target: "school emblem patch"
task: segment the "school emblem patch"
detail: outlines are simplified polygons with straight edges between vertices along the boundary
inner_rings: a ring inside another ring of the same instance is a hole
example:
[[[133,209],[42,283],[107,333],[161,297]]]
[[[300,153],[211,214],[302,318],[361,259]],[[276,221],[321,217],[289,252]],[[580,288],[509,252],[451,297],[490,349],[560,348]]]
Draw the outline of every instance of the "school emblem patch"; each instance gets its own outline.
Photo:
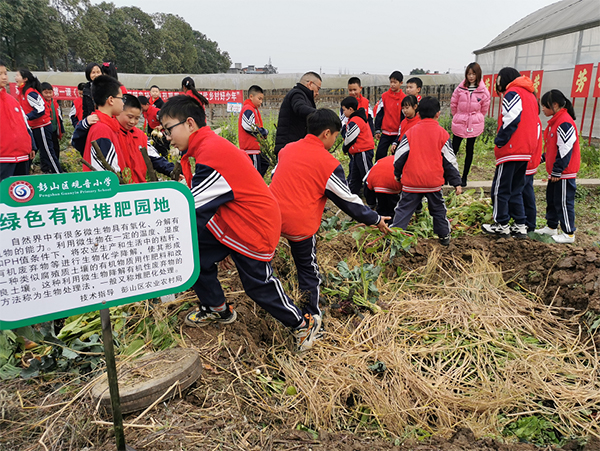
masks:
[[[23,203],[28,201],[33,198],[35,191],[33,186],[29,183],[25,181],[16,181],[10,185],[9,190],[9,194],[12,199],[17,202]]]

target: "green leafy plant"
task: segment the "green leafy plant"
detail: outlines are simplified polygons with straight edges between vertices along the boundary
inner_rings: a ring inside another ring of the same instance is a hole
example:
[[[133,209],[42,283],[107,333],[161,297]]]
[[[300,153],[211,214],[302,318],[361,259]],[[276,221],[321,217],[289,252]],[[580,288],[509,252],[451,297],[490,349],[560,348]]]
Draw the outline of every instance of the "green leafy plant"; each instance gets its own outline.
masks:
[[[503,433],[506,435],[515,435],[520,441],[533,443],[539,446],[546,446],[550,444],[556,444],[560,442],[560,435],[556,430],[553,423],[542,416],[535,415],[522,417],[505,427]]]

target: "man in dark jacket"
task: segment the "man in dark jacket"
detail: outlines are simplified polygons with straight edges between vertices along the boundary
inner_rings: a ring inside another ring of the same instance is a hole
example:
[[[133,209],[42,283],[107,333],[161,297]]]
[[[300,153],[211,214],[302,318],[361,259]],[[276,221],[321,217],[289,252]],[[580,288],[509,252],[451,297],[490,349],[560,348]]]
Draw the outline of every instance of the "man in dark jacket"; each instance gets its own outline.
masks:
[[[274,149],[276,154],[287,144],[301,139],[305,137],[307,133],[307,117],[312,113],[316,111],[315,99],[318,95],[322,82],[321,76],[314,72],[307,72],[302,77],[295,87],[291,89],[285,97],[280,108]]]

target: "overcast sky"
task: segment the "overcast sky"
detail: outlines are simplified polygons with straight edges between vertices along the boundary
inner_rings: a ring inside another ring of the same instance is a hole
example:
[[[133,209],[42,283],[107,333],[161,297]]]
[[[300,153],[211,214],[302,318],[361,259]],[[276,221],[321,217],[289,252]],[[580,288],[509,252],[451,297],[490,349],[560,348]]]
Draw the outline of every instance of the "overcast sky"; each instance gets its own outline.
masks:
[[[279,73],[317,71],[328,74],[353,73],[390,74],[394,69],[406,73],[415,68],[444,72],[463,72],[466,65],[476,59],[472,52],[483,47],[512,24],[529,14],[557,0],[302,0],[111,0],[118,6],[136,6],[148,13],[165,12],[181,16],[194,28],[219,44],[221,51],[228,51],[234,64],[263,66],[271,59]]]

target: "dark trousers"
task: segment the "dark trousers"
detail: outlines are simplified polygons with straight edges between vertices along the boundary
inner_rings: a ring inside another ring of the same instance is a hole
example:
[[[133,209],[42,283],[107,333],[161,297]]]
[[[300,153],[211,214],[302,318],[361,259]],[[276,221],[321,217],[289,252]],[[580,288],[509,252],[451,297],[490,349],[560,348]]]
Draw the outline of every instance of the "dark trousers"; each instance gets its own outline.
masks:
[[[312,315],[322,315],[319,307],[320,287],[322,280],[319,271],[316,255],[316,236],[297,242],[288,240],[293,258],[296,266],[299,286],[303,300],[301,307],[303,313],[308,313]]]
[[[527,166],[527,161],[509,161],[496,166],[494,178],[492,183],[491,196],[493,204],[493,218],[495,222],[506,226],[512,217],[515,224],[525,224],[526,218],[523,203],[523,190],[525,183],[525,174]]]
[[[214,307],[219,306],[226,302],[225,296],[218,278],[218,263],[230,255],[236,266],[242,284],[247,295],[261,307],[287,327],[296,328],[303,322],[302,312],[298,308],[285,293],[280,282],[273,274],[271,263],[252,259],[229,248],[219,242],[207,229],[203,228],[199,232],[198,240],[200,253],[200,275],[193,287],[201,304],[207,307]]]
[[[400,194],[378,193],[374,193],[376,198],[376,209],[377,213],[381,216],[385,216],[389,217],[394,218],[394,210],[400,199]]]
[[[61,173],[60,168],[56,154],[55,155],[52,139],[52,127],[50,123],[48,126],[40,128],[32,129],[35,142],[40,156],[41,170],[45,173]]]
[[[415,193],[403,192],[396,208],[392,227],[399,227],[405,230],[418,205],[420,205],[423,197],[427,198],[429,211],[433,219],[433,226],[434,232],[440,237],[445,237],[450,235],[451,227],[446,215],[447,211],[441,190],[436,192],[422,193]]]
[[[30,160],[25,161],[17,163],[0,163],[0,181],[12,176],[22,176],[29,175]]]
[[[459,136],[454,135],[452,141],[452,146],[455,154],[458,158],[459,149],[463,139],[466,139],[466,153],[462,175],[462,179],[463,185],[466,185],[467,180],[469,172],[472,164],[474,152],[474,146],[476,137],[467,138],[463,138]]]
[[[57,131],[53,131],[51,137],[52,137],[52,141],[54,152],[56,156],[56,161],[59,161],[60,157],[60,143]]]
[[[525,175],[525,183],[522,194],[525,216],[526,216],[525,223],[527,226],[528,232],[533,232],[536,228],[536,218],[537,214],[535,194],[533,185],[534,175]]]
[[[387,156],[388,156],[389,147],[393,144],[398,137],[398,135],[391,135],[381,134],[378,146],[376,152],[376,161]]]
[[[575,232],[575,213],[574,208],[576,188],[576,183],[575,179],[562,179],[556,182],[548,181],[546,193],[547,206],[546,211],[546,220],[550,228],[556,229],[559,223],[563,232],[567,234],[571,234]]]
[[[373,150],[362,152],[352,155],[350,162],[349,176],[348,183],[351,193],[360,195],[361,190],[365,184],[364,182],[366,175],[373,166]],[[375,205],[375,197],[365,189],[364,193],[368,205]]]
[[[251,159],[254,166],[263,178],[266,173],[269,167],[270,163],[270,161],[265,157],[261,154],[248,154]]]

